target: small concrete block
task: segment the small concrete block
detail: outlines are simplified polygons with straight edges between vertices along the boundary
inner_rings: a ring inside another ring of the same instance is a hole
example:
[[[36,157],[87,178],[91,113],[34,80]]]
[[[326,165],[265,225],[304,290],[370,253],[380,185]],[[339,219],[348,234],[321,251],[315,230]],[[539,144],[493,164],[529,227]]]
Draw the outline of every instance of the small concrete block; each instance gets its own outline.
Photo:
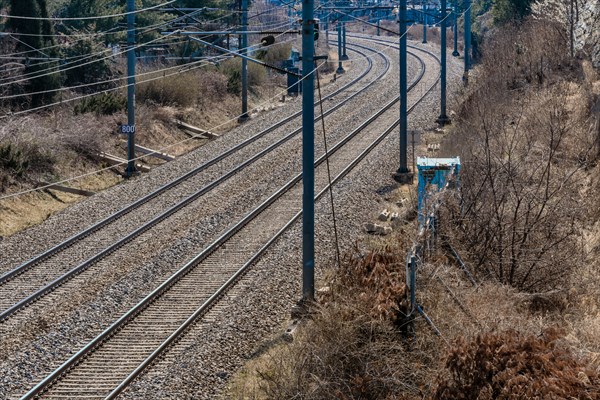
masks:
[[[283,339],[288,342],[292,342],[296,333],[297,333],[297,329],[299,325],[299,319],[293,321],[292,322],[287,328],[283,335]]]
[[[377,228],[376,228],[378,225],[371,223],[366,223],[365,225],[364,223],[364,228],[367,233],[375,233],[377,230]]]
[[[390,212],[386,209],[385,209],[379,214],[378,219],[381,221],[387,221],[390,215]]]
[[[395,212],[391,214],[391,221],[394,221],[398,219],[399,218],[399,214],[396,212]]]
[[[385,226],[384,228],[383,226],[383,231],[379,234],[383,235],[387,235],[391,233],[392,233],[393,229],[391,227]]]

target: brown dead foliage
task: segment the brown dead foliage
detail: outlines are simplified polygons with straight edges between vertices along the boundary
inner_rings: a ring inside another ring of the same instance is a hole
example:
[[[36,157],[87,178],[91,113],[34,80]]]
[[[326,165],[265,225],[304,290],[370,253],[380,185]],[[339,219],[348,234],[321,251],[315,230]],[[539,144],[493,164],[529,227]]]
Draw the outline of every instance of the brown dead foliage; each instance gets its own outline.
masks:
[[[356,252],[343,263],[339,272],[339,283],[345,288],[356,288],[359,298],[371,306],[369,313],[373,318],[388,320],[400,325],[408,310],[408,305],[406,301],[407,289],[405,282],[405,259],[402,251],[392,249],[388,246],[381,250],[374,250],[364,254]]]
[[[515,331],[506,331],[502,333],[486,333],[472,340],[467,340],[461,337],[457,339],[447,359],[446,366],[450,374],[449,378],[441,379],[433,398],[438,399],[549,399],[560,399],[573,398],[590,400],[600,398],[600,376],[597,371],[588,368],[585,362],[575,357],[573,353],[560,345],[561,334],[557,330],[547,329],[539,336],[525,336]]]

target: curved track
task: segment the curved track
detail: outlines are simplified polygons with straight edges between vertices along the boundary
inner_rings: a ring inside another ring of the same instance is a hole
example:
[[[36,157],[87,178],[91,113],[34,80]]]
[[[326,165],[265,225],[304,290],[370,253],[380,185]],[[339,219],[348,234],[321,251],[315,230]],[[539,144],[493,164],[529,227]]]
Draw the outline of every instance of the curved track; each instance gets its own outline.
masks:
[[[291,179],[214,241],[200,253],[146,297],[25,395],[24,399],[32,398],[41,394],[49,398],[114,398],[133,380],[185,332],[187,328],[218,302],[219,298],[243,275],[274,241],[294,223],[300,215],[301,174],[297,174]],[[395,98],[333,146],[327,155],[323,154],[315,161],[315,181],[319,199],[329,187],[324,161],[329,158],[333,175],[333,185],[358,165],[362,159],[393,131],[398,124],[397,119],[382,133],[375,123],[384,115],[388,115],[393,105],[399,101]],[[417,79],[410,85],[410,89],[417,86],[425,74],[425,63],[420,59],[421,71]],[[437,78],[434,83],[424,89],[425,93],[411,106],[410,111],[437,85]],[[431,56],[436,56],[428,52],[418,49]]]
[[[280,137],[273,138],[273,142],[247,159],[243,159],[233,168],[201,187],[201,189],[178,196],[178,201],[172,203],[167,207],[154,206],[152,201],[210,167],[221,169],[220,162],[245,147],[290,122],[302,113],[298,112],[253,136],[247,140],[149,194],[51,249],[28,261],[0,277],[0,321],[4,320],[51,292],[64,283],[92,266],[109,255],[208,193],[258,160],[266,156],[302,132],[300,127]],[[361,89],[326,110],[325,116],[335,112],[369,88],[389,70],[388,58],[383,57],[385,69]],[[352,49],[357,54],[367,58],[369,66],[359,76],[346,85],[323,99],[323,101],[334,97],[358,82],[369,74],[373,65],[371,58],[361,51]],[[124,235],[121,231],[110,234],[102,234],[107,227],[126,216],[135,228]],[[115,235],[120,239],[114,240]],[[314,120],[319,121],[320,116]]]

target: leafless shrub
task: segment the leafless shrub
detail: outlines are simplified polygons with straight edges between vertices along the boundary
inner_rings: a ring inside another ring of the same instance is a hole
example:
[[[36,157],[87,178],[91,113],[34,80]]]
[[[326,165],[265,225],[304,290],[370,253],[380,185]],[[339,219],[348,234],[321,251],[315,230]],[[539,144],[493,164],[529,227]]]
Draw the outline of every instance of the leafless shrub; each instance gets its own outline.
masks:
[[[198,103],[205,104],[221,100],[227,93],[227,78],[221,73],[217,71],[209,71],[203,71],[197,75],[199,90],[199,94]]]
[[[394,328],[382,321],[372,320],[363,302],[350,298],[340,298],[335,303],[317,312],[291,344],[285,345],[281,352],[271,356],[268,363],[258,370],[260,392],[264,397],[273,399],[408,399],[421,393],[415,382],[420,370],[411,368],[411,362],[417,358],[407,352],[400,336]]]
[[[461,175],[463,204],[461,212],[455,209],[454,217],[458,227],[457,233],[469,250],[474,269],[489,273],[501,282],[527,291],[544,290],[560,287],[581,258],[582,252],[577,240],[582,213],[578,203],[576,178],[579,167],[570,162],[566,142],[571,132],[561,98],[557,97],[546,104],[544,113],[537,108],[527,109],[529,105],[526,100],[509,114],[503,113],[503,106],[493,111],[491,104],[479,103],[472,108],[470,131],[463,139],[471,143]]]
[[[482,62],[488,81],[496,81],[511,90],[521,88],[529,84],[539,84],[550,83],[557,79],[578,78],[581,72],[579,65],[570,58],[567,45],[564,41],[562,28],[557,24],[547,21],[529,20],[525,22],[504,28],[488,39],[482,50],[484,57]]]
[[[291,44],[287,43],[278,43],[266,49],[264,55],[260,58],[267,64],[279,66],[280,63],[290,57],[291,48]]]
[[[586,363],[560,344],[561,336],[557,330],[547,329],[540,337],[524,336],[515,331],[499,333],[486,333],[470,341],[459,338],[450,352],[446,364],[450,377],[441,379],[433,399],[531,399],[535,398],[554,399],[576,398],[593,400],[600,396],[600,376],[594,369],[587,367]]]
[[[577,67],[573,67],[561,48],[562,42],[551,26],[540,25],[537,21],[529,21],[520,29],[511,27],[500,32],[487,42],[495,51],[485,53],[478,86],[460,109],[456,135],[462,143],[469,143],[468,147],[456,145],[463,158],[463,168],[461,173],[462,205],[450,211],[456,223],[453,233],[462,243],[476,271],[524,291],[542,291],[563,287],[573,271],[583,259],[583,251],[577,238],[580,234],[584,212],[578,192],[579,174],[583,166],[579,159],[582,150],[576,145],[580,127],[570,118],[572,106],[566,78],[577,79]]]
[[[177,105],[183,107],[193,106],[200,94],[198,85],[195,78],[194,74],[188,72],[167,77],[144,82],[136,86],[136,96],[142,101],[165,106],[172,105]],[[150,77],[156,77],[150,74]]]

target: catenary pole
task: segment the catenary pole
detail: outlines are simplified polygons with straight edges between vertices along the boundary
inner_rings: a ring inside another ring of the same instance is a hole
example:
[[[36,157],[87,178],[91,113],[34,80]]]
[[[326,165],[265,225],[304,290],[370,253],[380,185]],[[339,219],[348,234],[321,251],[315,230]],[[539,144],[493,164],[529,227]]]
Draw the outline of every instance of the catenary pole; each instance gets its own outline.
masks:
[[[427,43],[427,24],[428,20],[427,9],[427,4],[425,0],[423,0],[422,3],[423,23],[423,39],[422,43],[425,44]]]
[[[399,89],[400,93],[400,122],[399,126],[400,152],[400,165],[394,176],[395,180],[402,184],[407,184],[413,181],[407,163],[407,111],[407,25],[406,21],[407,9],[407,0],[401,0],[400,3],[398,18],[399,28],[399,43],[400,83]]]
[[[470,62],[471,50],[470,52],[471,46],[471,0],[465,0],[465,8],[464,19],[465,23],[464,30],[464,67],[465,79],[468,75],[468,72],[470,69],[471,60]]]
[[[242,90],[241,95],[242,107],[241,114],[238,119],[239,122],[245,122],[249,118],[248,113],[248,98],[247,94],[248,88],[248,60],[242,57],[241,64],[241,78]],[[248,0],[241,0],[241,23],[243,31],[247,31],[248,19]],[[241,34],[241,55],[247,55],[248,39],[248,34]]]
[[[127,82],[128,86],[127,91],[127,104],[128,124],[126,132],[128,136],[127,141],[127,158],[128,160],[125,172],[126,177],[131,177],[136,173],[135,158],[135,64],[136,60],[134,46],[135,48],[135,0],[127,0],[127,43],[128,47],[127,54],[127,71],[128,77]]]
[[[341,23],[338,19],[337,25],[338,45],[338,67],[336,71],[337,74],[341,74],[345,72],[345,71],[342,64],[342,32]]]
[[[303,183],[303,212],[302,216],[303,222],[303,277],[302,298],[304,302],[312,302],[314,298],[314,271],[315,267],[314,252],[314,131],[314,24],[314,0],[302,0],[302,73],[303,77],[302,86],[302,163],[303,171],[302,175]],[[338,27],[338,36],[340,31]]]
[[[343,60],[347,60],[349,59],[347,55],[346,44],[347,37],[346,34],[346,22],[342,22],[342,49],[343,53],[342,54],[342,58]]]
[[[460,55],[458,51],[458,21],[457,4],[457,0],[454,0],[454,6],[452,11],[453,15],[453,41],[454,43],[452,56],[457,57]]]
[[[437,121],[441,125],[447,125],[450,121],[447,115],[446,104],[446,90],[447,82],[446,84],[447,72],[447,34],[447,26],[446,22],[447,10],[447,0],[441,0],[441,21],[440,25],[441,33],[441,65],[440,88],[441,86],[440,95],[440,105],[441,111]]]

